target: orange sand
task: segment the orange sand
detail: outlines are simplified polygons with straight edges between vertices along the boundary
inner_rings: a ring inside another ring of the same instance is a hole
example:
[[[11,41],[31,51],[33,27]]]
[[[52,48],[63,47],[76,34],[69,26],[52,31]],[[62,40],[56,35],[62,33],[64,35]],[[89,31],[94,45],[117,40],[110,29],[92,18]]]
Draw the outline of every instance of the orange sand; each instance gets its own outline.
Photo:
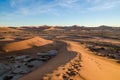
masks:
[[[41,46],[46,45],[52,43],[52,41],[44,39],[40,37],[34,37],[34,38],[22,41],[16,42],[11,43],[4,46],[3,45],[3,50],[7,52],[16,51],[25,49],[32,48],[34,46]]]
[[[56,72],[58,71],[62,73],[64,73],[64,70],[60,70],[59,68],[61,65],[65,65],[71,62],[69,61],[74,59],[79,56],[77,54],[81,54],[81,56],[82,60],[80,64],[82,65],[81,70],[79,72],[80,76],[81,74],[82,79],[81,78],[76,76],[74,79],[74,80],[120,80],[120,65],[109,60],[107,60],[98,56],[93,55],[93,54],[82,45],[78,43],[70,41],[65,41],[67,44],[67,46],[62,47],[58,55],[52,59],[47,63],[35,71],[34,71],[31,73],[19,79],[20,80],[41,80],[41,79],[44,75],[49,73],[52,72],[51,74],[54,75],[56,73],[51,71],[56,71]],[[53,78],[53,80],[62,80],[64,79],[55,78],[57,79]],[[78,53],[76,54],[77,53],[70,52],[68,51],[74,51]],[[68,68],[66,65],[65,68]],[[51,76],[53,77],[55,76]],[[68,48],[65,48],[66,47]]]

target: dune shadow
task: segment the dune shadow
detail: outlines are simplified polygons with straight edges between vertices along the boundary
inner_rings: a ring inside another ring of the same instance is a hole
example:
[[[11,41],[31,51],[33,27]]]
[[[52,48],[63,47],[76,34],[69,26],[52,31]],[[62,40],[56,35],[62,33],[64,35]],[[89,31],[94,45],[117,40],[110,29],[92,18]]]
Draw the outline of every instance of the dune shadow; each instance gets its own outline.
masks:
[[[77,54],[77,53],[73,51],[69,51],[68,48],[69,48],[69,44],[68,44],[64,42],[59,41],[55,42],[59,44],[55,44],[58,45],[54,47],[58,50],[58,54],[54,57],[44,64],[39,68],[25,76],[19,79],[20,80],[29,80],[27,79],[32,80],[41,80],[44,75],[46,74],[53,73],[51,72],[55,70],[59,67],[65,65],[69,62],[78,55]]]

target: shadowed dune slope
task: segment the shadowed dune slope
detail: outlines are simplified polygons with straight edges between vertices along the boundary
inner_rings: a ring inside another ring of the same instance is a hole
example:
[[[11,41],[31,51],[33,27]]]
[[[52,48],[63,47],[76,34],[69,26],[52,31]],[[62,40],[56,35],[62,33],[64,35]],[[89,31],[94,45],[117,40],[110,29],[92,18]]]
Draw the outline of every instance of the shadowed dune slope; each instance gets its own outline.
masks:
[[[70,46],[69,46],[65,43],[58,43],[62,45],[59,46],[59,50],[58,53],[59,51],[58,55],[57,55],[53,58],[50,60],[45,64],[36,70],[25,76],[19,79],[20,80],[42,80],[42,79],[45,74],[52,73],[52,71],[57,70],[55,69],[59,69],[57,68],[64,65],[66,65],[66,63],[68,63],[78,55],[74,52],[69,50]],[[59,78],[57,79],[53,79],[55,80],[59,80]]]
[[[8,52],[21,50],[31,48],[35,46],[41,46],[49,44],[50,44],[54,41],[47,40],[40,37],[35,37],[31,39],[30,39],[17,42],[10,43],[5,45],[2,47],[3,51]]]

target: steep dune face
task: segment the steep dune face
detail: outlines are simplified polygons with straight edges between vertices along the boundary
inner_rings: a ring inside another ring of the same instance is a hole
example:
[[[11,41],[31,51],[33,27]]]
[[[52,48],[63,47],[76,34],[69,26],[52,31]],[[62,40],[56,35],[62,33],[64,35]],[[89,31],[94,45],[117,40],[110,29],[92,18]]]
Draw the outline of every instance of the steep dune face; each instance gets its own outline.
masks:
[[[31,48],[37,46],[41,46],[46,45],[52,43],[52,41],[44,39],[40,37],[35,37],[31,39],[30,39],[17,42],[10,43],[6,45],[5,45],[1,48],[3,48],[3,51],[8,52],[21,50]]]

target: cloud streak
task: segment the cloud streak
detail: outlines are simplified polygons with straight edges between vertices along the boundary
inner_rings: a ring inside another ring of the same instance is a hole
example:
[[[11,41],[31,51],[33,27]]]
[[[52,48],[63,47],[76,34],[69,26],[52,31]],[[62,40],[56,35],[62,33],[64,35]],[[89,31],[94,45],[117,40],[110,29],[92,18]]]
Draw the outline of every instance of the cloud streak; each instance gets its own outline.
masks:
[[[93,2],[94,6],[88,8],[88,10],[93,11],[100,11],[112,9],[118,6],[119,4],[120,6],[120,0],[96,0]],[[90,0],[88,1],[93,1],[91,0]],[[96,6],[96,4],[97,4],[97,5]]]
[[[18,15],[26,16],[29,15],[33,15],[46,14],[61,15],[63,15],[59,13],[61,9],[60,8],[64,9],[64,11],[68,11],[70,12],[71,10],[75,12],[83,11],[85,12],[89,11],[93,12],[97,11],[101,11],[109,9],[113,9],[113,8],[118,6],[119,4],[120,6],[120,0],[49,0],[48,2],[45,0],[10,0],[10,3],[11,7],[15,9],[16,10],[12,13],[9,14]],[[62,13],[64,14],[67,12]]]

